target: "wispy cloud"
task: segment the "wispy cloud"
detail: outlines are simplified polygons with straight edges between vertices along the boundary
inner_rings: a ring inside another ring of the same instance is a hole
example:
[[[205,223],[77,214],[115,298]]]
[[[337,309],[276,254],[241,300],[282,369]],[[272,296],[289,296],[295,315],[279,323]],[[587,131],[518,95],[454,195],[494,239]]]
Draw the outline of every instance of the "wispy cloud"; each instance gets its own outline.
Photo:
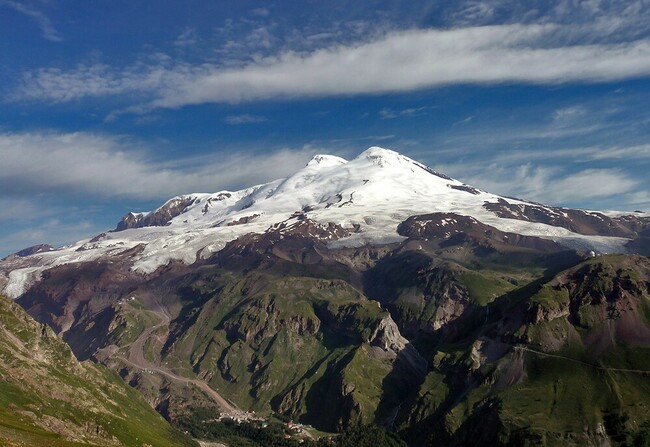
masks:
[[[507,25],[449,30],[416,30],[391,34],[373,42],[356,46],[335,47],[316,51],[307,55],[287,53],[236,69],[223,70],[211,68],[202,73],[193,72],[191,81],[178,84],[179,88],[166,89],[152,105],[156,107],[173,107],[210,102],[240,102],[277,97],[298,97],[381,93],[408,91],[429,87],[462,83],[494,83],[509,82],[558,83],[572,81],[605,81],[650,74],[650,41],[642,40],[623,45],[578,45],[549,48],[542,46],[543,39],[556,31],[557,27],[552,25],[538,26]]]
[[[543,160],[554,162],[562,161],[575,163],[576,162],[588,162],[602,160],[643,161],[650,162],[650,144],[641,144],[643,145],[619,146],[583,147],[561,148],[553,148],[518,150],[499,151],[490,156],[490,160],[501,163],[509,164],[527,161],[533,161],[537,162]]]
[[[650,192],[644,190],[642,191],[636,191],[628,194],[623,198],[626,202],[631,204],[637,210],[648,212],[650,212]]]
[[[70,222],[62,222],[57,219],[50,219],[43,222],[21,226],[19,230],[11,232],[0,237],[0,248],[1,252],[0,257],[40,243],[47,243],[54,246],[61,246],[65,244],[82,239],[106,230],[104,227],[98,226],[91,221],[83,219]]]
[[[0,222],[7,222],[21,223],[35,220],[54,215],[60,211],[43,203],[39,203],[38,199],[21,197],[0,197]]]
[[[23,77],[20,88],[9,96],[8,100],[43,100],[55,102],[65,102],[90,97],[102,97],[127,94],[146,94],[153,95],[164,85],[175,82],[184,82],[183,70],[178,67],[172,70],[162,63],[157,65],[144,65],[140,64],[121,70],[102,64],[95,64],[91,65],[81,64],[71,71],[66,71],[55,68],[46,68],[27,73]]]
[[[333,139],[324,140],[323,142],[330,144],[331,143],[346,143],[350,142],[371,141],[382,141],[395,139],[397,135],[391,134],[387,134],[385,135],[372,135],[356,137]]]
[[[0,0],[0,6],[4,6],[12,9],[19,13],[24,15],[34,20],[40,29],[43,37],[48,40],[55,42],[63,41],[63,38],[59,32],[55,29],[50,19],[42,12],[22,2],[13,0]]]
[[[587,115],[587,110],[584,106],[578,105],[558,109],[553,112],[553,118],[554,122],[562,124],[569,123],[573,123]]]
[[[196,45],[199,41],[199,37],[196,30],[192,28],[186,28],[176,39],[173,44],[178,47],[187,47]]]
[[[455,127],[465,125],[470,123],[474,120],[475,116],[467,116],[467,117],[461,120],[452,123],[452,127]]]
[[[270,15],[270,13],[269,9],[265,8],[256,8],[251,11],[253,14],[254,15],[262,17],[266,17]]]
[[[425,110],[430,107],[424,106],[423,107],[413,108],[408,108],[399,110],[395,110],[388,108],[384,108],[380,110],[379,115],[381,119],[394,119],[400,117],[411,117],[416,116],[423,115]]]
[[[269,120],[266,117],[248,114],[242,114],[240,115],[234,115],[228,116],[224,118],[224,122],[231,125],[235,125],[265,122]]]
[[[18,133],[0,134],[0,199],[43,192],[73,194],[91,197],[129,197],[139,199],[162,199],[191,191],[212,191],[228,188],[239,188],[283,177],[301,168],[318,149],[313,147],[306,147],[295,149],[281,149],[261,154],[239,151],[230,155],[212,155],[163,161],[156,161],[147,150],[131,142],[105,136],[80,132],[76,133]]]
[[[580,206],[594,199],[603,200],[609,198],[618,198],[618,208],[629,208],[632,203],[620,200],[621,194],[632,193],[641,181],[630,176],[628,172],[617,169],[585,169],[570,173],[559,165],[542,166],[531,163],[510,166],[496,163],[487,164],[469,164],[455,165],[451,164],[437,167],[447,173],[484,190],[504,195],[517,197],[549,204]]]
[[[585,149],[585,155],[593,160],[617,159],[634,160],[638,160],[645,159],[650,160],[650,144],[642,144],[644,145],[639,145],[624,147],[620,147],[616,146],[612,147],[592,148]]]
[[[552,84],[571,82],[602,82],[650,75],[650,39],[639,39],[615,44],[582,42],[568,26],[554,24],[536,25],[510,24],[440,30],[430,29],[393,32],[366,43],[333,46],[305,53],[288,51],[234,67],[211,64],[191,64],[167,61],[159,64],[136,65],[122,69],[100,65],[80,66],[73,70],[43,69],[25,75],[19,88],[14,92],[13,99],[35,99],[55,102],[136,92],[151,98],[147,106],[132,110],[144,110],[152,108],[178,108],[186,105],[206,103],[237,103],[274,98],[294,98],[403,92],[454,84],[495,84],[509,82]],[[264,41],[266,35],[255,37]]]
[[[499,5],[497,1],[488,2],[471,0],[467,2],[459,2],[458,9],[450,11],[450,20],[457,25],[475,25],[484,23],[488,23],[493,19],[496,14],[496,10]]]

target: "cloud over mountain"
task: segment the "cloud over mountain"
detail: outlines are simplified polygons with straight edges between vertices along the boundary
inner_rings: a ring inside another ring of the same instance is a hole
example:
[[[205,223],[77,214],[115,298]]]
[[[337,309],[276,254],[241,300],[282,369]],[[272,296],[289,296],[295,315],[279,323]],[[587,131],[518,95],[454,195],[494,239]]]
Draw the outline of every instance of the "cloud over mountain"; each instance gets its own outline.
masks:
[[[369,42],[332,46],[308,52],[286,51],[235,67],[207,63],[197,64],[165,59],[153,64],[140,63],[122,68],[102,64],[80,65],[73,69],[45,68],[26,73],[12,98],[63,102],[85,98],[137,93],[142,101],[131,110],[147,110],[151,108],[177,108],[192,104],[213,103],[237,103],[276,98],[296,98],[403,92],[454,84],[487,84],[512,83],[554,84],[570,82],[601,82],[633,78],[650,74],[650,39],[639,39],[613,43],[586,37],[586,30],[554,24],[505,24],[501,25],[444,29],[414,29],[389,33]],[[591,30],[597,34],[608,31],[597,27]]]

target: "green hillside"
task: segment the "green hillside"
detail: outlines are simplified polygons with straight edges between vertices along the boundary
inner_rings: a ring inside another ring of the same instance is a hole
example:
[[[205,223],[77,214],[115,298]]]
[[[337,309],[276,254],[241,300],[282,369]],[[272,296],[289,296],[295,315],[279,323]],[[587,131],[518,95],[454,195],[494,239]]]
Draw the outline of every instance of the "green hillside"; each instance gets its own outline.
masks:
[[[91,362],[78,362],[67,345],[54,334],[49,327],[37,323],[16,304],[0,296],[0,446],[76,447],[81,446],[163,446],[175,447],[196,445],[193,441],[171,428],[162,417],[155,412],[138,392],[126,385],[116,373]]]

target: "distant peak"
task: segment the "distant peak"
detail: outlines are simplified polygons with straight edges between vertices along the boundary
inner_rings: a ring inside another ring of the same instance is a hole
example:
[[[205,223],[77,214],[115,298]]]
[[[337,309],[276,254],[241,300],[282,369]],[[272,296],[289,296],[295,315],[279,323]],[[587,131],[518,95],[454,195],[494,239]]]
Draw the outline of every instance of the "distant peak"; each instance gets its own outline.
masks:
[[[403,157],[399,153],[390,149],[383,148],[378,146],[374,146],[369,148],[360,154],[358,158],[384,157],[394,158],[397,157]]]
[[[307,166],[314,166],[325,167],[336,166],[347,163],[347,160],[340,157],[331,155],[323,154],[317,154],[308,162]]]
[[[373,146],[361,153],[357,158],[357,160],[370,160],[372,163],[381,167],[389,165],[396,165],[406,163],[412,163],[413,161],[397,152],[392,150],[376,146]]]

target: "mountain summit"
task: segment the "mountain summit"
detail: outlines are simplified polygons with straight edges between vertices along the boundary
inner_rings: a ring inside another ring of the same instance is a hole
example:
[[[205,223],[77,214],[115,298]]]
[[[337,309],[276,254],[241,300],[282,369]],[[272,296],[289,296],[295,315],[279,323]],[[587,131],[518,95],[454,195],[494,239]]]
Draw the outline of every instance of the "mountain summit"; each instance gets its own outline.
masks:
[[[47,269],[59,265],[127,255],[133,270],[145,274],[176,260],[188,264],[207,258],[224,248],[227,243],[249,233],[263,233],[278,225],[290,226],[305,219],[321,227],[320,235],[330,246],[343,247],[397,243],[406,239],[398,233],[398,226],[411,216],[433,213],[450,213],[473,218],[500,231],[545,238],[569,247],[587,251],[610,253],[634,251],[630,242],[639,245],[637,239],[648,218],[644,216],[562,209],[505,197],[483,191],[435,171],[395,151],[372,146],[350,161],[332,155],[316,155],[305,167],[288,177],[238,191],[187,194],[172,198],[156,210],[148,213],[128,213],[114,230],[54,251],[37,252],[29,257],[9,257],[0,266],[6,277],[0,277],[0,285],[8,296],[17,297]],[[338,228],[334,234],[329,228]]]

